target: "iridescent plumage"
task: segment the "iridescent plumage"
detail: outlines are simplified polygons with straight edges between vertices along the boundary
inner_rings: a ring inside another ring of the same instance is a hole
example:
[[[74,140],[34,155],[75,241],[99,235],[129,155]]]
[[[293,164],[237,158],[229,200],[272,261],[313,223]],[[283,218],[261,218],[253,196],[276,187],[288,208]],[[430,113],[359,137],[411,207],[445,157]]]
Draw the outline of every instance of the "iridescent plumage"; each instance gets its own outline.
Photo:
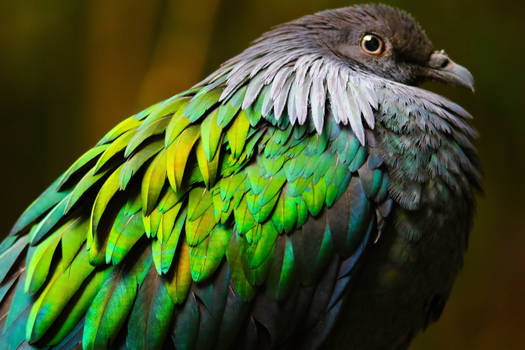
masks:
[[[11,350],[26,345],[95,349],[124,345],[131,349],[173,347],[180,349],[295,347],[316,348],[324,342],[340,317],[347,317],[355,290],[359,291],[358,269],[367,270],[364,254],[378,254],[384,235],[386,243],[401,231],[408,239],[391,258],[403,265],[410,261],[402,252],[412,249],[410,241],[425,245],[435,237],[423,223],[431,213],[437,219],[432,229],[440,233],[455,217],[450,213],[454,207],[461,223],[457,231],[468,232],[473,209],[473,194],[480,181],[471,139],[475,133],[463,119],[470,117],[461,107],[433,93],[378,76],[294,44],[298,36],[276,29],[194,88],[151,107],[121,122],[80,158],[24,212],[0,248],[0,313],[8,316],[1,320],[0,342]],[[455,275],[465,246],[463,241],[454,249],[459,259],[447,274]],[[345,345],[365,348],[379,344],[356,340]],[[426,325],[418,320],[406,323],[413,333]],[[408,334],[399,334],[395,341],[402,345]],[[385,261],[367,263],[369,269]],[[449,291],[452,280],[442,288]]]

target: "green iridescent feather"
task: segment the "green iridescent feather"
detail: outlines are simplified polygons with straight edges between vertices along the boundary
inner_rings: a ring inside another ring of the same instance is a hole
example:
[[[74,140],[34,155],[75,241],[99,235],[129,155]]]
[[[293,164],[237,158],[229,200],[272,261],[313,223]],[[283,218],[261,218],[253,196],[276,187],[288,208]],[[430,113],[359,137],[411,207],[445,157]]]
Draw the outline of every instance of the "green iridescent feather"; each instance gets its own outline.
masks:
[[[27,269],[21,286],[19,281],[5,327],[13,339],[45,342],[51,345],[59,344],[81,325],[83,348],[110,348],[121,330],[127,328],[127,346],[161,348],[169,336],[175,345],[186,348],[197,342],[210,342],[197,339],[198,320],[217,328],[208,311],[200,312],[193,290],[206,283],[218,288],[215,281],[223,265],[228,264],[228,278],[242,303],[253,300],[263,285],[276,300],[285,300],[297,282],[307,273],[310,277],[302,283],[314,283],[336,251],[335,245],[342,243],[348,256],[362,239],[372,216],[371,202],[384,200],[389,178],[379,169],[361,170],[368,154],[353,134],[332,123],[319,136],[311,126],[299,126],[261,114],[265,102],[263,96],[247,109],[240,108],[246,89],[241,89],[220,104],[221,87],[212,90],[191,91],[158,104],[124,121],[112,130],[92,149],[79,158],[22,216],[12,233],[23,236],[0,255],[0,259],[9,266],[25,251],[26,239],[34,245],[27,253]],[[302,234],[301,229],[331,208],[359,175],[366,192],[356,193],[348,230],[341,236],[327,229],[312,249],[306,251],[296,239]],[[225,321],[238,328],[240,314]],[[24,335],[12,327],[17,322],[24,322]]]

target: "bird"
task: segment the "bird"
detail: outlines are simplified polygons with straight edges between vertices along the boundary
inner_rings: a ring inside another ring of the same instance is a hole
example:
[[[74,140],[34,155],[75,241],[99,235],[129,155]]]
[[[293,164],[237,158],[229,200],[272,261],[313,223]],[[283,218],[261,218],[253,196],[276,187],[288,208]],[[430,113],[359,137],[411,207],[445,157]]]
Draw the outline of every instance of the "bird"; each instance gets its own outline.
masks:
[[[481,191],[482,174],[474,144],[477,133],[468,121],[473,117],[461,106],[418,85],[430,80],[474,90],[472,73],[435,48],[420,25],[405,11],[384,5],[358,5],[319,12],[274,27],[194,87],[158,103],[120,122],[79,158],[24,211],[0,246],[0,345],[7,349],[406,349],[414,336],[439,319],[463,260],[475,212],[476,195]]]

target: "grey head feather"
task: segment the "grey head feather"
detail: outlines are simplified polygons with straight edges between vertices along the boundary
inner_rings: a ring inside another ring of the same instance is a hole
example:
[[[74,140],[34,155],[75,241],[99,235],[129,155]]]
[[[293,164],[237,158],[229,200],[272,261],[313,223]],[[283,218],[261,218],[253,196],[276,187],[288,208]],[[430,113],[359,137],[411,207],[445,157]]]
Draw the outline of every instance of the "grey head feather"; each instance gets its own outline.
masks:
[[[271,97],[275,99],[274,109],[274,113],[277,120],[279,120],[285,109],[287,104],[288,94],[292,85],[294,81],[294,77],[293,74],[290,74],[285,81],[281,89],[277,90],[275,97]],[[291,71],[290,69],[290,73],[294,73]]]

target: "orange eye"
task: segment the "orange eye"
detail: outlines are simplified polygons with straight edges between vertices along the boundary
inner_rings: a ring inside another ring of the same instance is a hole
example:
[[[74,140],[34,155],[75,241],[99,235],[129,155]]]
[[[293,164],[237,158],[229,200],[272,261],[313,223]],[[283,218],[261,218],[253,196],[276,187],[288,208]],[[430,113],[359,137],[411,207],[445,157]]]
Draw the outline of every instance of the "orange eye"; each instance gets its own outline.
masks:
[[[361,49],[365,52],[372,55],[379,55],[383,53],[384,49],[384,45],[382,39],[375,35],[371,34],[365,34],[361,40]]]

